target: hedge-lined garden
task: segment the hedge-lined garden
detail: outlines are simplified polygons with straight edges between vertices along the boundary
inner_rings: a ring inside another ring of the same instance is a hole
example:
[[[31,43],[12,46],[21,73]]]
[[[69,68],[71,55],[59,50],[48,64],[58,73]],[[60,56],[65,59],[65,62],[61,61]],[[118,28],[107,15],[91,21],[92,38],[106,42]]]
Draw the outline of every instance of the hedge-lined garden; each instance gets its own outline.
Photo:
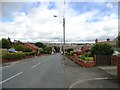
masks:
[[[13,53],[7,52],[3,51],[5,52],[2,52],[2,59],[5,60],[18,59],[23,59],[27,57],[28,56],[34,56],[38,53],[34,52],[17,52]]]

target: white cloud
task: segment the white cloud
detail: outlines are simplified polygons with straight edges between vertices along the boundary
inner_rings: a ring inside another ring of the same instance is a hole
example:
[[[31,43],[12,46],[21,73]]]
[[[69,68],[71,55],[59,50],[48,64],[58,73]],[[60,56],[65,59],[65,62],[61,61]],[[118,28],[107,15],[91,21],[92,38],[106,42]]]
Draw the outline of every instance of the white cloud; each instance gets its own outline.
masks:
[[[14,21],[12,22],[6,22],[0,23],[0,27],[2,27],[0,31],[1,31],[0,36],[4,37],[8,37],[8,36],[13,39],[18,39],[24,41],[61,41],[62,39],[63,34],[62,21],[62,14],[63,8],[62,3],[59,2],[55,4],[57,5],[57,9],[53,10],[55,9],[50,10],[46,7],[50,4],[44,3],[43,2],[41,6],[37,8],[33,8],[30,12],[28,16],[24,15],[26,14],[22,12],[23,13],[17,12],[13,13],[14,17]],[[97,10],[81,14],[79,14],[74,10],[67,4],[66,5],[66,41],[73,41],[71,42],[82,40],[93,40],[93,42],[95,38],[101,39],[105,39],[108,37],[112,38],[112,39],[116,37],[118,29],[118,24],[117,15],[113,14],[109,15],[111,16],[106,16],[102,17],[100,21],[94,22],[85,22],[88,20],[93,18],[93,16],[100,12]],[[53,17],[53,15],[57,15],[61,17]]]

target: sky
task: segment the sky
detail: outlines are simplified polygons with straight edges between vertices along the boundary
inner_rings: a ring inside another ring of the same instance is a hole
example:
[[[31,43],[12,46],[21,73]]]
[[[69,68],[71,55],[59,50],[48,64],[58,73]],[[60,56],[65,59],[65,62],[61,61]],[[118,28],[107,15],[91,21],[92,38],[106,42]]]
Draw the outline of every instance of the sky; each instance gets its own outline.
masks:
[[[63,2],[47,2],[40,2],[40,0],[36,2],[1,2],[2,5],[0,5],[2,9],[2,16],[0,19],[0,39],[10,37],[12,41],[13,40],[19,40],[25,42],[62,42],[63,40],[63,15],[65,18],[65,38],[66,42],[86,43],[93,42],[97,37],[99,41],[103,41],[109,38],[112,40],[117,37],[118,33],[118,2],[110,2],[106,1],[102,2],[76,2],[70,1],[65,3],[65,7]],[[55,14],[58,17],[54,17]],[[64,12],[65,9],[65,14]]]

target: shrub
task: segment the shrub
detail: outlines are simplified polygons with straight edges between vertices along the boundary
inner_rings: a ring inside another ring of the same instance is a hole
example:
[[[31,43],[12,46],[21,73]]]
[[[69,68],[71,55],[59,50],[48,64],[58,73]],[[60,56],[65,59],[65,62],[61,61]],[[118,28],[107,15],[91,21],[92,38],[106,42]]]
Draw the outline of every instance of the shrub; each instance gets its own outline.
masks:
[[[46,54],[51,54],[52,52],[52,48],[51,47],[47,47],[47,46],[43,48],[43,53]]]
[[[15,50],[17,51],[28,52],[32,52],[32,49],[30,48],[26,48],[21,44],[17,46],[15,46]]]
[[[2,55],[2,59],[10,60],[13,59],[20,59],[25,58],[25,54],[22,52],[11,53],[7,52],[7,53]]]
[[[93,57],[85,57],[85,61],[93,61]]]
[[[19,46],[15,46],[15,50],[18,51],[24,51],[24,46],[22,45],[17,45]]]
[[[107,55],[112,55],[114,51],[113,50],[112,46],[109,44],[105,43],[103,44],[96,44],[91,48],[91,52],[94,54]]]
[[[85,60],[85,55],[83,54],[81,55],[79,55],[78,58],[84,60]]]
[[[73,56],[74,55],[74,51],[70,51],[70,56]]]
[[[32,49],[30,48],[25,48],[24,47],[23,52],[32,52]]]
[[[88,52],[87,55],[87,57],[94,57],[94,54],[90,52]]]
[[[64,50],[69,53],[71,53],[69,52],[74,50],[72,48],[68,48]]]

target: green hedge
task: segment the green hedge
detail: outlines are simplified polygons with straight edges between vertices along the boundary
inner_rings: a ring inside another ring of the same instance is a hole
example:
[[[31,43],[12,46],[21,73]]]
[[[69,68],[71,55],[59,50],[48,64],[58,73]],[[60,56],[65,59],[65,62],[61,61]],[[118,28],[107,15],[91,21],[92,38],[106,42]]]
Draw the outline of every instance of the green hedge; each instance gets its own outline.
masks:
[[[23,52],[11,53],[8,52],[8,53],[2,55],[2,59],[10,60],[11,59],[20,59],[25,58],[25,54]]]
[[[28,52],[32,52],[32,49],[30,48],[26,48],[22,45],[17,45],[19,46],[14,46],[15,50],[17,51]]]
[[[26,57],[27,56],[33,56],[37,54],[37,52],[18,52],[14,53],[6,52],[8,53],[3,53],[2,55],[2,59],[8,60],[15,59],[21,59]]]
[[[114,51],[111,45],[106,43],[102,44],[96,44],[91,48],[91,52],[94,54],[107,55],[112,55]]]

